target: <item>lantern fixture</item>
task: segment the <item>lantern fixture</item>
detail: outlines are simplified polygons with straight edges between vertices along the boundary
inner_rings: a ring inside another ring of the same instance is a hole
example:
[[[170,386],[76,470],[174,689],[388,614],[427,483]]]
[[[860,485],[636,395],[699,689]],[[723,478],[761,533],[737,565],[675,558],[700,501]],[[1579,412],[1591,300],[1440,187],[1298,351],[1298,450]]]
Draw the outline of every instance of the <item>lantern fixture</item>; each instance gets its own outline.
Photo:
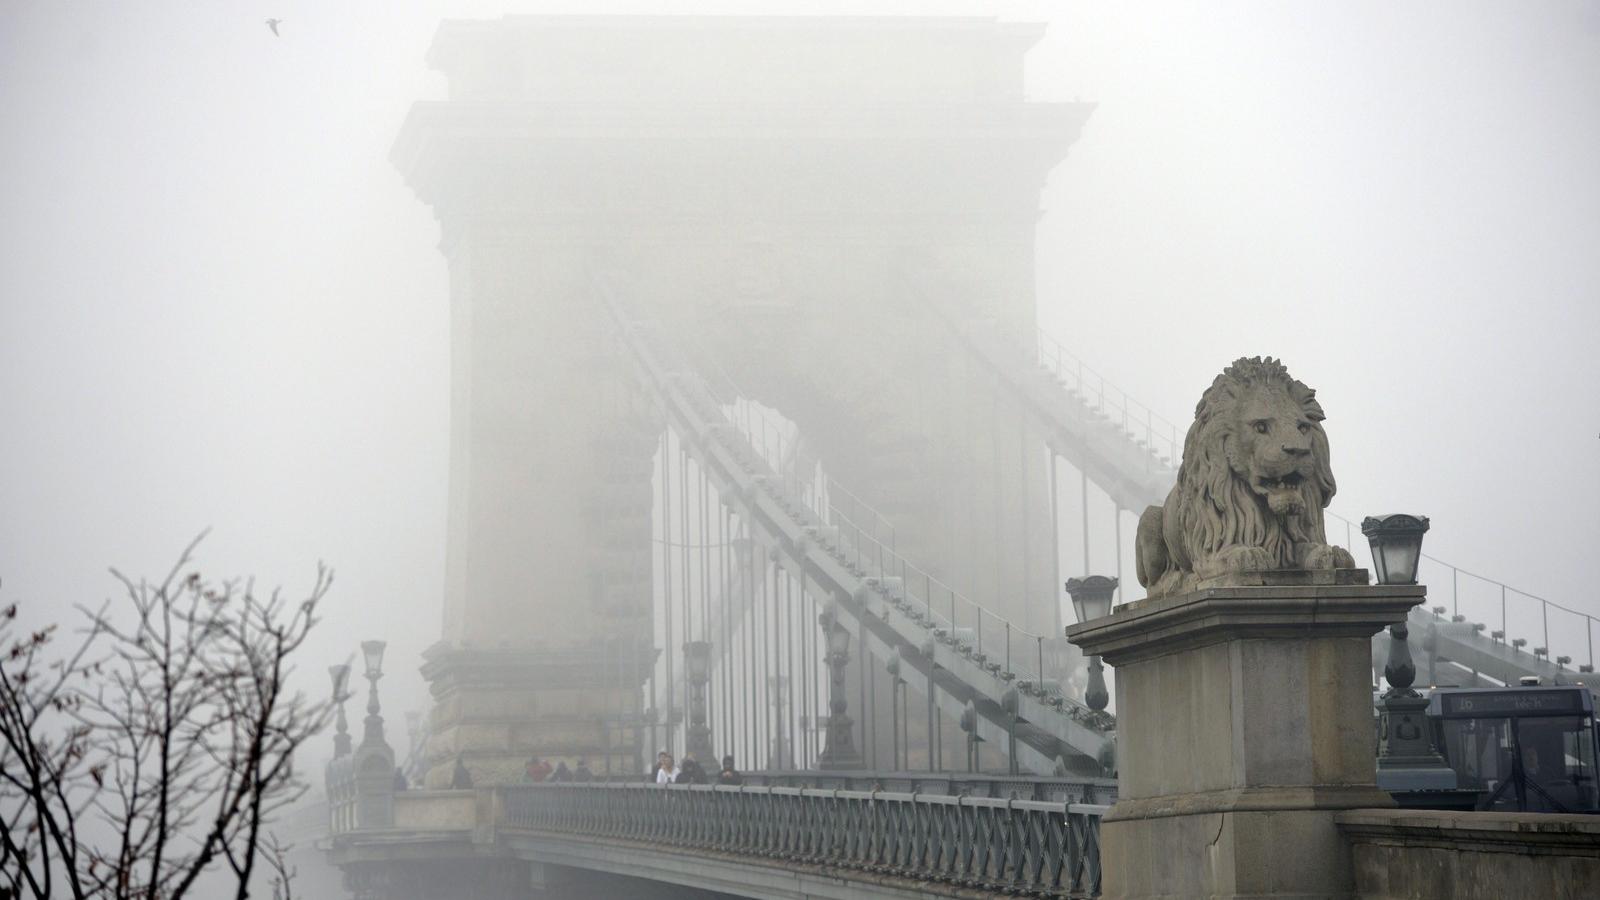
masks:
[[[1428,517],[1403,514],[1390,514],[1365,518],[1362,523],[1362,533],[1368,538],[1377,582],[1386,585],[1415,585],[1416,579],[1423,536],[1430,527]]]
[[[1112,597],[1118,585],[1117,578],[1095,575],[1066,580],[1065,587],[1071,598],[1079,624],[1109,615],[1112,603]]]
[[[351,667],[347,664],[329,666],[329,672],[332,683],[332,695],[334,702],[341,703],[350,697],[348,686]]]
[[[382,661],[386,645],[386,641],[376,640],[370,640],[361,642],[361,646],[366,668],[365,676],[370,679],[376,679],[382,676]]]
[[[834,603],[830,603],[821,615],[821,623],[824,627],[827,643],[827,648],[830,655],[848,659],[851,636],[847,628],[839,621],[838,608]]]
[[[709,677],[710,650],[711,646],[709,642],[703,641],[692,641],[684,644],[684,649],[687,666],[687,674],[690,681],[694,683],[700,683],[706,681]]]

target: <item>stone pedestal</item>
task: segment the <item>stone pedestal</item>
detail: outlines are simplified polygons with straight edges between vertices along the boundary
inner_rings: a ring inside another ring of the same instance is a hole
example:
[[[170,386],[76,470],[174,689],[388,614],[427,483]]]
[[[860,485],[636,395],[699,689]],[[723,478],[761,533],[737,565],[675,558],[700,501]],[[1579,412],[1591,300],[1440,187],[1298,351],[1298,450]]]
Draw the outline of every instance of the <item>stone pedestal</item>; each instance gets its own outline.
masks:
[[[641,759],[640,728],[640,700],[639,686],[654,660],[656,649],[637,641],[631,645],[614,643],[557,649],[547,645],[515,650],[494,650],[438,644],[426,652],[423,672],[433,695],[424,787],[449,788],[455,759],[460,756],[478,787],[522,782],[527,758],[536,754],[553,765],[564,761],[570,770],[583,760],[595,774],[640,772]]]
[[[1374,729],[1370,675],[1372,635],[1422,601],[1425,589],[1414,586],[1367,586],[1364,570],[1343,570],[1310,576],[1299,572],[1279,583],[1265,574],[1246,587],[1222,587],[1125,605],[1106,617],[1067,629],[1068,637],[1087,654],[1099,655],[1117,669],[1119,800],[1104,820],[1101,847],[1105,897],[1351,897],[1355,889],[1349,851],[1333,824],[1336,810],[1395,805],[1375,784]]]

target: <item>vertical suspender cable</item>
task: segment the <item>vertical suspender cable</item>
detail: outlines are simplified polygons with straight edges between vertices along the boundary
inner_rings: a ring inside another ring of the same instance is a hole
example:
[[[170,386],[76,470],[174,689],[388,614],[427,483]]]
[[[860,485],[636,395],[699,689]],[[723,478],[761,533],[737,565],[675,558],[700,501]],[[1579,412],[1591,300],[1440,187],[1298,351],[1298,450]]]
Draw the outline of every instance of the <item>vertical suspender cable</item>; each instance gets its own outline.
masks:
[[[748,766],[757,767],[754,736],[756,728],[753,681],[755,674],[755,625],[756,609],[753,579],[756,558],[750,521],[746,518],[741,521],[744,551],[742,580],[743,584],[742,599],[745,609],[743,625],[746,641],[744,668],[744,721],[741,731],[746,744],[745,759]]]
[[[1121,530],[1122,516],[1122,508],[1117,503],[1114,513],[1114,522],[1116,557],[1115,575],[1117,579],[1116,600],[1119,603],[1123,602],[1122,581],[1122,534]]]
[[[692,553],[691,549],[690,504],[691,498],[688,473],[688,454],[680,437],[679,470],[680,475],[679,490],[679,509],[680,531],[679,540],[682,589],[681,598],[683,609],[682,643],[692,640],[694,632],[694,601],[691,576]],[[682,647],[675,643],[672,649],[673,653],[681,652]],[[687,706],[687,690],[684,690],[685,704]],[[684,679],[687,686],[687,672]],[[687,713],[685,709],[685,720],[687,723]]]
[[[1022,590],[1019,599],[1022,605],[1022,615],[1023,627],[1031,631],[1041,630],[1034,620],[1036,601],[1032,594],[1032,570],[1031,537],[1029,522],[1029,449],[1026,411],[1019,402],[1019,497],[1021,521],[1022,563]],[[981,641],[982,615],[978,615],[977,623],[980,645]],[[1039,677],[1044,678],[1041,670]]]
[[[662,527],[663,565],[663,652],[667,693],[667,709],[662,713],[666,747],[673,747],[673,730],[671,719],[674,691],[674,664],[672,622],[672,580],[671,565],[672,539],[670,446],[672,442],[672,434],[670,430],[664,434],[661,453],[662,463],[662,500],[663,520]],[[657,695],[653,695],[652,703],[657,705]]]
[[[813,665],[811,658],[813,620],[810,611],[811,603],[806,584],[807,577],[803,567],[799,577],[800,599],[800,612],[799,627],[801,670],[801,706],[799,719],[802,725],[800,732],[800,768],[809,768],[811,764],[811,735],[815,728],[812,679]]]
[[[720,506],[719,525],[719,567],[721,590],[722,645],[720,649],[723,662],[721,668],[721,698],[723,710],[723,725],[722,754],[730,754],[733,744],[733,706],[731,677],[733,670],[733,635],[730,611],[731,580],[729,566],[729,540],[731,511],[725,506]]]
[[[767,663],[764,669],[765,678],[763,686],[769,694],[763,696],[763,713],[767,723],[765,746],[769,749],[769,767],[776,767],[780,760],[773,758],[772,752],[776,746],[774,741],[777,736],[776,721],[771,694],[776,694],[777,642],[776,611],[779,579],[782,566],[775,547],[772,553],[770,592],[764,591],[763,605],[767,610],[766,625],[764,629],[764,637],[767,650]]]
[[[1049,459],[1049,476],[1048,481],[1051,512],[1051,543],[1052,579],[1050,619],[1053,637],[1060,638],[1063,633],[1060,592],[1064,589],[1060,573],[1059,515],[1058,494],[1058,458],[1052,448],[1047,448]]]
[[[1090,550],[1089,512],[1089,485],[1085,468],[1080,468],[1080,502],[1082,518],[1082,540],[1083,548],[1082,569],[1080,574],[1086,577],[1092,573]],[[1084,465],[1083,460],[1087,458],[1087,452],[1080,459],[1080,466]]]

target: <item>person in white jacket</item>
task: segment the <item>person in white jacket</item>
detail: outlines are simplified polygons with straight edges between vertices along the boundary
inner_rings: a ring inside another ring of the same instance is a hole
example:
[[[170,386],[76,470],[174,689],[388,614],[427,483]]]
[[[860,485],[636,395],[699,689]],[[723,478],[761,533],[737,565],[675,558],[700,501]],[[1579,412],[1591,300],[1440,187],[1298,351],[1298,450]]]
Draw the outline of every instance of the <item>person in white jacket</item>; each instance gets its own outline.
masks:
[[[674,783],[680,773],[673,757],[669,751],[663,749],[658,754],[658,759],[654,773],[655,784],[669,784]]]

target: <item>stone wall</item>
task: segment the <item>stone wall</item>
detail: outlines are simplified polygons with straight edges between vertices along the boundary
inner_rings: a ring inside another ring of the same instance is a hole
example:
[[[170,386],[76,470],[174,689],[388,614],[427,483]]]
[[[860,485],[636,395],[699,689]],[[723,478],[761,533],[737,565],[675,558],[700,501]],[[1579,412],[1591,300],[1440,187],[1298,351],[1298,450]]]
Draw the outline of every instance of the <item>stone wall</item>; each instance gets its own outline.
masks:
[[[1366,809],[1338,813],[1336,823],[1352,850],[1358,896],[1366,900],[1405,898],[1409,900],[1461,900],[1522,897],[1556,900],[1600,897],[1600,818],[1580,815],[1416,810]]]

